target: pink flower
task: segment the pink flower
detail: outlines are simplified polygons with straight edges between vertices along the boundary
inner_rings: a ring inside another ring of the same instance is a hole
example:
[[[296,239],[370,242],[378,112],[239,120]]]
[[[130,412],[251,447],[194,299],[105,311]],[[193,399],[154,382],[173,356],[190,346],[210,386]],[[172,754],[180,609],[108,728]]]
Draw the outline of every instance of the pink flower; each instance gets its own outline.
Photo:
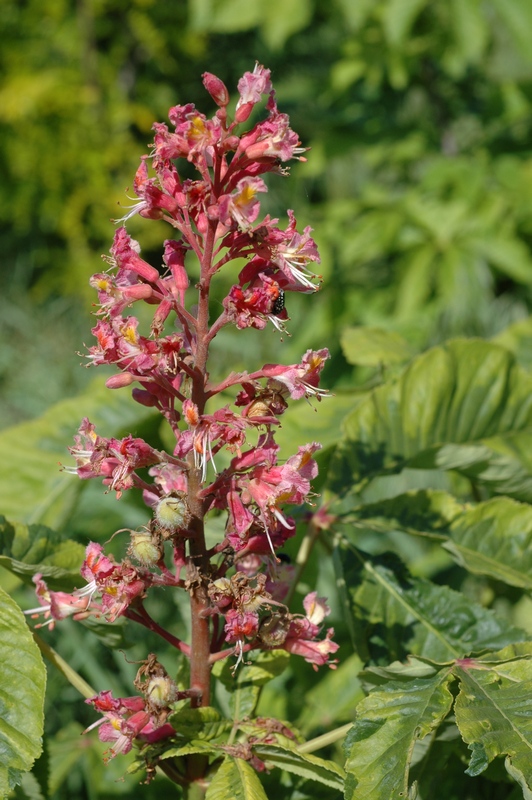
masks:
[[[307,350],[300,364],[287,366],[279,365],[265,365],[261,371],[262,375],[272,379],[271,386],[281,385],[290,395],[294,399],[299,399],[303,397],[315,396],[319,399],[326,396],[330,396],[328,391],[319,388],[320,374],[330,353],[326,347],[317,351]]]
[[[318,666],[328,665],[332,669],[336,669],[336,663],[333,661],[329,661],[329,655],[334,653],[338,650],[339,645],[331,640],[334,633],[333,627],[328,629],[325,639],[319,640],[314,640],[305,637],[304,633],[297,629],[292,629],[293,622],[288,636],[284,643],[283,648],[289,652],[301,656],[317,670]]]
[[[159,281],[159,272],[140,257],[140,245],[127,234],[125,228],[121,227],[116,231],[112,248],[111,253],[116,264],[120,269],[132,271],[145,280],[152,283]]]
[[[71,616],[76,620],[84,619],[94,612],[90,609],[93,588],[77,590],[70,594],[61,591],[56,592],[49,590],[46,584],[42,579],[42,573],[37,573],[33,578],[36,588],[36,593],[40,606],[23,612],[35,618],[42,613],[46,622],[41,624],[49,627],[52,631],[56,622]]]
[[[305,596],[303,603],[307,618],[313,625],[320,625],[324,618],[330,614],[330,609],[326,602],[326,598],[319,598],[315,591]]]
[[[294,617],[291,622],[287,637],[283,645],[284,649],[291,653],[300,655],[316,669],[318,666],[327,665],[331,668],[336,668],[336,661],[329,661],[329,655],[338,651],[339,645],[331,640],[335,629],[329,628],[324,639],[317,640],[320,630],[319,625],[330,612],[329,608],[324,598],[319,598],[315,591],[306,596],[303,603],[306,613],[306,618]]]
[[[79,432],[75,439],[75,446],[69,449],[76,460],[76,468],[68,471],[75,471],[82,480],[95,477],[103,477],[103,483],[110,486],[120,496],[123,490],[131,488],[135,483],[135,470],[144,467],[149,466],[160,461],[160,454],[140,438],[135,438],[130,435],[121,440],[111,439],[105,439],[96,435],[94,426],[85,418],[80,427]]]
[[[242,639],[254,639],[258,631],[258,626],[259,620],[257,612],[240,612],[234,609],[231,609],[225,613],[226,623],[224,629],[226,633],[226,642],[233,643]]]
[[[156,717],[147,710],[144,698],[140,696],[114,699],[110,691],[105,691],[85,701],[102,714],[102,718],[98,720],[87,728],[84,734],[98,726],[98,734],[100,741],[114,743],[105,754],[106,761],[120,754],[127,754],[131,749],[135,739],[151,743],[176,734],[174,728],[168,723],[160,723]]]
[[[247,72],[244,75],[238,82],[238,89],[240,96],[236,108],[235,117],[235,121],[239,123],[246,121],[251,113],[253,106],[260,102],[262,94],[268,93],[272,91],[272,86],[270,78],[270,70],[263,67],[256,62],[253,73]]]
[[[239,229],[244,231],[249,230],[260,212],[260,204],[256,195],[260,192],[267,192],[267,186],[260,177],[245,177],[239,180],[233,192],[220,198],[219,203],[219,216],[222,223],[230,228],[235,222]]]
[[[259,273],[257,279],[247,289],[240,286],[232,286],[228,296],[224,299],[223,304],[229,319],[233,320],[239,329],[243,329],[247,327],[253,327],[257,329],[263,329],[267,323],[267,318],[272,320],[276,302],[280,296],[281,290],[278,283],[264,273]]]

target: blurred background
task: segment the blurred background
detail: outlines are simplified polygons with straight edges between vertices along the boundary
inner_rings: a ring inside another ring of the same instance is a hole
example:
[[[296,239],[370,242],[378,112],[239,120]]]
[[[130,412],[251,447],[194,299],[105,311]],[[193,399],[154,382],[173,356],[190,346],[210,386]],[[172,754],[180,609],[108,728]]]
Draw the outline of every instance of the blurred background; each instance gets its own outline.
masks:
[[[532,165],[530,134],[532,122],[532,4],[525,0],[188,0],[4,0],[1,6],[0,93],[0,218],[2,291],[0,297],[0,425],[4,427],[35,416],[58,399],[75,394],[95,375],[79,367],[84,344],[90,345],[92,291],[87,278],[102,267],[99,254],[107,253],[115,230],[111,220],[122,215],[139,157],[148,150],[153,121],[165,121],[169,106],[192,101],[208,115],[215,110],[200,81],[203,70],[218,74],[235,94],[238,77],[258,61],[271,69],[280,109],[290,114],[293,127],[309,150],[307,164],[294,163],[290,180],[271,175],[263,210],[280,217],[284,226],[286,207],[295,209],[300,227],[311,224],[321,249],[324,289],[317,297],[290,299],[291,339],[285,342],[286,359],[297,360],[306,347],[327,345],[334,352],[328,383],[352,382],[361,368],[344,360],[339,341],[347,325],[372,325],[403,334],[415,351],[455,334],[490,336],[529,315],[532,278]],[[155,223],[136,218],[128,225],[148,260],[161,264],[161,241],[169,233]],[[274,330],[251,344],[266,355],[279,347]],[[222,360],[241,357],[242,338],[233,347],[230,336],[220,349]]]

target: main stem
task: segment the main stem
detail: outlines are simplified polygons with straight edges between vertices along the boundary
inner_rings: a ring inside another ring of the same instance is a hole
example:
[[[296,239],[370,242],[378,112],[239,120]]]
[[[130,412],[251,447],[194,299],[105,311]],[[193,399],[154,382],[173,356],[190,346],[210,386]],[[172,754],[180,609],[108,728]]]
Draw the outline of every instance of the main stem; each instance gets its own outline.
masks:
[[[197,698],[192,697],[191,707],[206,706],[210,704],[210,630],[208,614],[209,600],[206,587],[210,568],[210,564],[205,541],[203,501],[198,496],[201,489],[201,471],[193,466],[193,454],[190,454],[190,466],[188,484],[188,498],[191,515],[191,537],[189,547],[191,589],[190,598],[191,620],[190,688],[201,692]],[[195,376],[192,381],[191,399],[196,404],[199,414],[203,414],[206,402],[205,389],[207,372],[206,367],[208,354],[210,269],[212,261],[216,224],[211,223],[206,234],[201,269],[196,335]]]

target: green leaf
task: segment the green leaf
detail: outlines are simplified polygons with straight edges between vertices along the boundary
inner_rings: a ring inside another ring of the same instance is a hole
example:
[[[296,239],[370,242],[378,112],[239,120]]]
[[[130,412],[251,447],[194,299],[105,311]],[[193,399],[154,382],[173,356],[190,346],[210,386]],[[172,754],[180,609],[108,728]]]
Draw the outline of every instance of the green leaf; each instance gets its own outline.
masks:
[[[254,661],[250,664],[246,664],[240,668],[235,676],[232,671],[232,664],[227,660],[214,664],[213,673],[231,693],[230,702],[234,720],[239,721],[253,713],[260,696],[260,688],[286,669],[290,660],[290,655],[284,650],[263,651],[252,657]]]
[[[528,0],[493,0],[493,4],[501,18],[511,33],[513,38],[518,45],[523,56],[530,61],[530,55],[528,31],[532,28],[532,8]]]
[[[532,590],[532,508],[527,504],[519,503],[508,498],[497,498],[470,509],[455,519],[450,528],[450,539],[443,545],[456,559],[463,566],[471,572],[487,575],[510,585]]]
[[[193,754],[204,754],[206,755],[219,754],[220,750],[218,746],[206,741],[194,739],[183,745],[172,748],[166,749],[163,753],[159,755],[159,758],[164,759]]]
[[[168,720],[174,727],[180,736],[187,740],[199,739],[200,740],[208,740],[216,738],[221,735],[232,727],[232,721],[222,718],[218,711],[212,707],[193,708],[185,707],[169,715]]]
[[[525,793],[532,793],[532,658],[519,657],[514,660],[491,663],[486,658],[477,660],[467,659],[455,666],[454,671],[460,682],[460,692],[455,703],[456,721],[463,739],[467,742],[472,752],[467,774],[479,775],[497,755],[507,755],[505,766],[508,771],[521,785]]]
[[[362,663],[358,655],[354,654],[347,658],[341,659],[337,669],[327,671],[320,680],[309,689],[305,696],[305,703],[297,720],[297,726],[304,734],[316,728],[328,729],[335,724],[349,721],[352,717],[352,710],[364,695],[358,676]]]
[[[413,24],[416,18],[425,4],[427,0],[388,0],[384,7],[383,24],[384,29],[387,40],[392,45],[398,46],[402,44],[408,35]]]
[[[532,262],[530,258],[529,249],[521,239],[499,236],[484,235],[474,243],[476,248],[488,261],[496,266],[502,273],[507,275],[514,280],[525,285],[532,283]]]
[[[397,333],[380,328],[366,327],[361,326],[344,329],[341,336],[341,343],[344,356],[349,363],[376,367],[382,365],[401,363],[409,360],[413,354],[412,350],[407,341]]]
[[[334,562],[347,621],[355,648],[363,660],[381,663],[395,659],[402,660],[410,653],[444,662],[472,652],[496,648],[525,638],[524,632],[512,627],[493,613],[446,586],[439,586],[423,579],[412,577],[397,557],[390,553],[374,557],[369,556],[347,543],[340,541],[334,552]]]
[[[60,463],[72,463],[67,447],[71,445],[83,417],[87,416],[94,423],[101,434],[107,436],[121,436],[153,417],[153,413],[134,402],[130,396],[108,390],[100,379],[85,393],[75,398],[62,401],[46,411],[41,418],[5,430],[0,433],[0,450],[3,455],[0,465],[0,510],[9,520],[30,523],[42,523],[59,529],[69,517],[86,482],[81,481],[78,477],[61,471]]]
[[[259,24],[262,16],[259,4],[250,3],[246,0],[214,0],[214,5],[213,12],[208,20],[207,30],[221,32],[231,32],[247,30]]]
[[[83,584],[79,571],[85,556],[85,548],[79,543],[65,539],[62,535],[43,525],[12,525],[0,516],[0,565],[18,576],[31,586],[31,579],[37,572],[41,573],[51,589],[67,591]]]
[[[488,30],[487,21],[482,11],[481,3],[477,0],[452,0],[450,14],[454,37],[456,50],[459,60],[459,74],[461,75],[467,64],[478,62],[482,55],[488,40]]]
[[[273,51],[281,50],[290,36],[306,27],[312,17],[312,9],[310,0],[269,0],[268,4],[264,6],[264,17],[261,27],[265,41]]]
[[[413,360],[401,376],[373,390],[354,409],[344,422],[345,439],[339,446],[331,462],[329,481],[334,491],[341,492],[354,484],[359,486],[379,474],[399,471],[406,466],[422,469],[455,469],[496,490],[507,491],[513,487],[532,498],[532,479],[518,459],[493,450],[497,437],[518,436],[532,427],[532,378],[515,364],[513,356],[501,347],[479,340],[455,340],[425,353]]]
[[[464,506],[448,493],[438,490],[421,490],[407,492],[377,503],[367,503],[342,516],[344,524],[349,523],[352,529],[374,531],[380,533],[399,531],[418,536],[424,536],[445,542],[452,522],[463,514]]]
[[[0,705],[0,797],[5,797],[10,789],[20,782],[21,774],[30,770],[35,760],[42,752],[43,713],[46,673],[40,653],[27,626],[24,616],[18,606],[4,591],[0,589],[0,642],[1,664]]]
[[[408,796],[409,772],[414,744],[439,726],[450,710],[453,698],[448,686],[453,678],[449,669],[443,669],[428,678],[413,678],[409,675],[396,674],[395,678],[372,692],[357,707],[354,725],[347,735],[344,747],[346,754],[346,800],[394,800]]]
[[[295,750],[277,745],[259,744],[253,746],[253,751],[265,762],[309,780],[321,783],[332,788],[343,791],[344,785],[345,773],[336,763],[305,753],[300,753]]]
[[[355,532],[370,531],[380,533],[400,532],[434,539],[450,552],[459,564],[471,572],[490,576],[507,584],[532,590],[532,510],[529,505],[506,498],[496,498],[472,507],[458,503],[451,495],[440,491],[423,490],[408,492],[390,499],[357,507],[342,517],[344,525],[349,524],[346,535],[351,539]]]
[[[32,773],[26,772],[21,775],[21,781],[14,791],[14,800],[46,800],[46,796],[42,793],[41,788],[36,778]]]
[[[520,365],[529,370],[532,368],[532,317],[528,317],[509,326],[494,337],[491,341],[504,347],[512,352]]]
[[[222,764],[216,773],[205,795],[205,800],[241,800],[268,800],[255,770],[244,759],[228,757]]]

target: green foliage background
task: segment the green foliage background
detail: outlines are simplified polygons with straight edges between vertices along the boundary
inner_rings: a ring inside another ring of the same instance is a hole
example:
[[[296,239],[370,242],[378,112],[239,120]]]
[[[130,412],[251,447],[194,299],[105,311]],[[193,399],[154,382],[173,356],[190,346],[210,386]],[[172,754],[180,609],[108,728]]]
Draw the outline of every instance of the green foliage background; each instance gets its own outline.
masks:
[[[85,394],[49,411],[43,438],[37,423],[9,429],[2,438],[5,485],[1,510],[14,521],[45,523],[84,544],[88,538],[107,539],[111,528],[143,523],[143,508],[129,497],[118,506],[97,487],[75,487],[55,472],[81,416],[87,413],[109,426],[107,435],[134,430],[164,436],[153,421],[122,398],[103,399],[101,373],[91,387],[75,353],[90,343],[91,274],[100,269],[99,254],[108,251],[114,231],[110,219],[122,216],[139,156],[147,151],[152,122],[165,120],[169,106],[191,101],[208,114],[213,109],[199,77],[206,69],[222,78],[233,93],[239,76],[257,61],[271,68],[279,104],[309,150],[308,163],[293,165],[291,179],[271,179],[263,210],[277,216],[293,207],[300,226],[312,225],[321,251],[324,288],[317,296],[290,299],[291,337],[281,344],[275,331],[225,334],[217,339],[216,368],[221,373],[275,359],[294,363],[308,347],[328,346],[333,356],[322,381],[336,398],[288,416],[280,435],[287,454],[311,438],[325,443],[321,472],[325,481],[331,449],[340,437],[340,420],[349,410],[345,443],[332,458],[327,489],[346,496],[342,514],[364,507],[357,543],[375,556],[394,548],[416,576],[461,591],[469,601],[500,612],[510,633],[503,643],[493,634],[492,649],[511,643],[515,624],[532,634],[524,549],[514,561],[487,569],[479,547],[466,546],[453,527],[461,528],[457,510],[441,512],[445,498],[488,503],[496,493],[531,503],[528,418],[509,418],[504,399],[493,403],[494,415],[508,424],[474,429],[480,395],[468,415],[452,414],[433,436],[442,408],[434,401],[433,418],[401,420],[406,434],[392,414],[396,396],[415,403],[416,362],[394,383],[405,363],[451,337],[482,337],[502,346],[489,379],[523,368],[519,378],[507,378],[524,404],[530,367],[532,260],[532,6],[529,0],[101,0],[4,0],[0,9],[0,168],[0,240],[3,286],[0,295],[0,426],[7,428],[42,414],[51,404],[86,389]],[[309,738],[351,719],[353,707],[363,695],[356,673],[340,600],[332,603],[346,669],[316,678],[307,665],[294,664],[265,702],[270,712],[295,721]],[[54,797],[105,798],[137,790],[136,782],[113,784],[122,771],[114,763],[104,771],[98,752],[77,745],[79,730],[94,718],[79,707],[79,696],[50,671],[50,696],[63,699],[48,710]],[[96,686],[127,694],[135,668],[99,640],[87,654],[75,625],[62,638],[63,654]],[[520,797],[495,770],[456,791],[456,799]],[[164,228],[137,218],[127,226],[149,261],[159,264]],[[429,353],[427,361],[450,357],[459,382],[476,366],[479,351],[452,346]],[[303,576],[308,588],[335,595],[332,565],[317,556]],[[354,556],[361,594],[350,601],[371,608],[376,601],[367,576],[389,568]],[[443,493],[415,499],[432,513],[408,521],[390,498],[412,491]],[[467,759],[457,745],[449,773],[462,779]],[[451,536],[443,548],[414,534],[431,530]],[[126,641],[131,659],[144,657],[145,647]],[[450,369],[438,374],[443,394],[452,384]],[[5,589],[23,592],[14,578],[3,575]],[[394,639],[387,653],[402,659],[406,655]],[[364,441],[367,451],[353,451],[350,442]],[[69,568],[52,560],[49,569]]]
[[[0,96],[0,241],[4,278],[0,314],[3,346],[0,367],[3,425],[31,417],[84,382],[75,352],[88,340],[89,275],[100,267],[99,254],[108,251],[113,229],[110,219],[120,217],[139,157],[150,140],[152,121],[165,119],[169,105],[191,101],[209,113],[211,104],[199,77],[206,69],[219,75],[234,92],[237,78],[257,60],[271,67],[281,106],[310,150],[308,164],[296,164],[291,180],[271,182],[266,209],[278,215],[293,206],[302,224],[313,224],[322,251],[325,288],[314,304],[305,303],[305,326],[298,325],[300,303],[289,309],[296,321],[290,354],[326,342],[336,353],[330,380],[353,377],[338,348],[339,332],[348,324],[373,324],[404,332],[417,349],[453,334],[490,335],[528,314],[532,271],[531,252],[532,163],[529,148],[532,59],[529,46],[532,10],[527,0],[359,0],[170,0],[81,0],[77,3],[54,0],[5,1],[1,7]],[[162,230],[136,219],[129,227],[157,264]],[[233,359],[241,346],[227,347]]]

